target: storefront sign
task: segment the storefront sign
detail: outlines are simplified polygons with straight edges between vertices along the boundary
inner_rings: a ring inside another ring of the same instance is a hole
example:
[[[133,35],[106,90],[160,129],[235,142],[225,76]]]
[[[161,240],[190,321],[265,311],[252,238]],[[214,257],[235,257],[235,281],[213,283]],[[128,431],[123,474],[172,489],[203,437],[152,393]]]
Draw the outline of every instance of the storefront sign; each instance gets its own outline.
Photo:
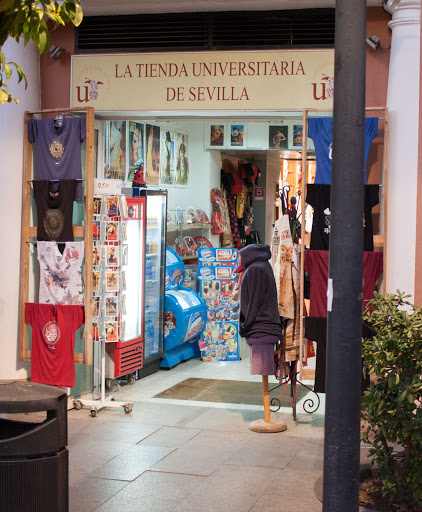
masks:
[[[72,62],[71,107],[91,106],[100,111],[211,110],[278,110],[310,108],[331,108],[334,89],[334,50],[309,50],[299,51],[192,53],[101,55],[73,55]]]

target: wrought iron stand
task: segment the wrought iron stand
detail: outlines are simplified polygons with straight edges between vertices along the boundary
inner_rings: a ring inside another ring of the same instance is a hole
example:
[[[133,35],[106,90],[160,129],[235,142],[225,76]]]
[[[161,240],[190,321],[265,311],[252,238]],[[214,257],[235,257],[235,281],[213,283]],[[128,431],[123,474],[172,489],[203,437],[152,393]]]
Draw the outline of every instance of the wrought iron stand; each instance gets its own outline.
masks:
[[[297,414],[296,388],[298,384],[315,394],[316,399],[310,398],[312,397],[306,399],[303,404],[303,408],[307,414],[314,414],[319,409],[320,403],[320,398],[317,393],[298,379],[297,362],[295,362],[291,367],[291,374],[285,378],[276,386],[270,390],[270,393],[275,390],[290,383],[292,402],[292,409],[293,419],[296,420]],[[270,399],[270,409],[272,412],[276,412],[281,408],[284,395],[284,391],[281,399],[275,397]]]

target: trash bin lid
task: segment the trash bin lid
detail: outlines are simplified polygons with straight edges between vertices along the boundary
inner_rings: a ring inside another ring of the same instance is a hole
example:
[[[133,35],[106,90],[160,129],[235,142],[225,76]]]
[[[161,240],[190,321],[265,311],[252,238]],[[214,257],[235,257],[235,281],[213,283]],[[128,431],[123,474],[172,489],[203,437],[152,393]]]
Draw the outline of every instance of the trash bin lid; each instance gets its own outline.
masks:
[[[47,411],[56,410],[58,406],[59,399],[67,395],[61,389],[42,384],[27,382],[0,380],[0,413],[17,413]]]

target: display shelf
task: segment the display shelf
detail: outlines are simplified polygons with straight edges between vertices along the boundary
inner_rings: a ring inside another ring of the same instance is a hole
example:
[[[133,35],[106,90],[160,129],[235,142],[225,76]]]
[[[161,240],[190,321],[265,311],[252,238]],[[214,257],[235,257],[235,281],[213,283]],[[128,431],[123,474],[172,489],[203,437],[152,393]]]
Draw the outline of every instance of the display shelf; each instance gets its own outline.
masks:
[[[196,255],[192,256],[183,256],[180,258],[184,261],[189,260],[197,260],[198,258],[198,256]]]
[[[167,227],[167,231],[178,231],[182,230],[199,229],[210,229],[212,225],[208,224],[180,224],[176,225],[168,225]]]

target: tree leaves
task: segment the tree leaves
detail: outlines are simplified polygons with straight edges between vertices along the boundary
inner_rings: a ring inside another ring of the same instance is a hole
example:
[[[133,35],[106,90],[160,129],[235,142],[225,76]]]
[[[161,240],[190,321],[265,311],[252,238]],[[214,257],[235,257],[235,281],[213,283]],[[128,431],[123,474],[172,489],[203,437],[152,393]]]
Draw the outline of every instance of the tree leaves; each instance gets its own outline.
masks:
[[[79,0],[65,0],[62,5],[55,1],[40,0],[35,2],[31,0],[0,0],[0,104],[18,100],[9,93],[6,80],[10,79],[12,75],[11,64],[15,67],[18,77],[18,83],[24,81],[27,88],[27,81],[24,71],[15,63],[7,63],[1,48],[9,36],[19,43],[22,36],[25,47],[31,39],[42,54],[50,48],[50,30],[46,22],[47,18],[53,22],[53,30],[60,25],[64,25],[71,20],[76,27],[83,21],[83,15]]]
[[[422,479],[422,383],[422,308],[415,306],[407,301],[408,296],[397,290],[396,294],[374,294],[374,299],[369,302],[364,314],[365,321],[375,332],[373,339],[363,339],[362,351],[365,369],[376,376],[364,394],[363,404],[365,408],[362,415],[369,427],[362,435],[363,439],[373,445],[371,451],[383,484],[383,494],[393,502],[411,507],[421,501],[422,493],[420,483]],[[403,448],[399,453],[393,446]]]

